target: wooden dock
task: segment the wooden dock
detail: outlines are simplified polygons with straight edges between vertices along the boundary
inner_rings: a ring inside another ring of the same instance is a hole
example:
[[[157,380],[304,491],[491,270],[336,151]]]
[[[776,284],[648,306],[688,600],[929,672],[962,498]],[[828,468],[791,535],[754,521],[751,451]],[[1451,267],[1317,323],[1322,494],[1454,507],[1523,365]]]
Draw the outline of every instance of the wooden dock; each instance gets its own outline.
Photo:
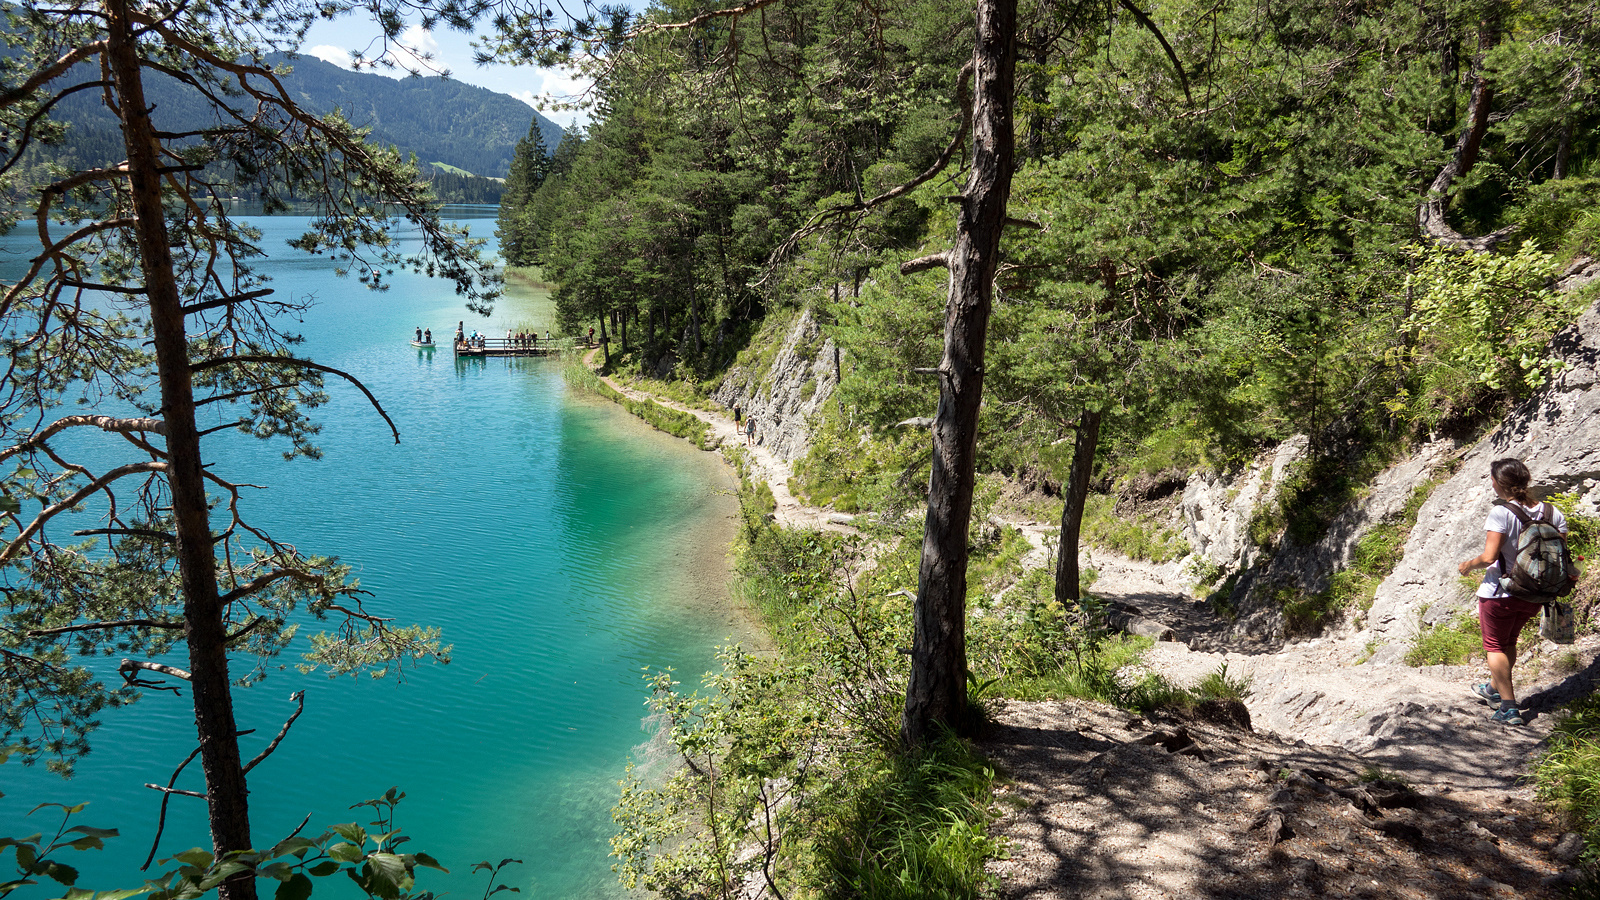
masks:
[[[475,342],[470,339],[454,343],[454,352],[458,356],[483,358],[490,357],[535,357],[558,356],[563,352],[553,341],[525,341],[516,339],[496,338],[480,338]]]

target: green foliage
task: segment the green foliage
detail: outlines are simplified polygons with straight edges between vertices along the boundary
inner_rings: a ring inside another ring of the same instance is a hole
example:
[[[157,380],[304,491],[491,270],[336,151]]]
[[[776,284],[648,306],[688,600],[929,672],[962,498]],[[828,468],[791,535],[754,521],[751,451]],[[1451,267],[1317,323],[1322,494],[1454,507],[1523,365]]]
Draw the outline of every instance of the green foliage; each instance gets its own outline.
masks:
[[[1595,883],[1595,866],[1600,860],[1600,780],[1600,698],[1592,694],[1572,704],[1548,737],[1548,748],[1535,764],[1532,775],[1538,797],[1559,809],[1585,840],[1585,861],[1591,885]]]
[[[911,428],[874,431],[862,425],[858,410],[839,399],[831,398],[824,408],[806,456],[795,464],[795,477],[804,495],[812,505],[827,506],[849,513],[873,511],[891,522],[921,500],[926,487],[930,451],[926,431]]]
[[[1143,516],[1119,516],[1116,511],[1116,497],[1091,493],[1087,498],[1081,529],[1082,540],[1089,544],[1107,549],[1132,558],[1164,563],[1189,555],[1191,548],[1176,529]]]
[[[1586,514],[1579,511],[1579,504],[1583,496],[1575,492],[1551,495],[1545,499],[1562,512],[1566,519],[1567,527],[1567,541],[1570,552],[1575,556],[1590,557],[1600,553],[1600,517]]]
[[[292,836],[267,849],[229,852],[220,857],[198,847],[156,861],[164,871],[135,888],[92,891],[78,886],[79,870],[52,858],[65,850],[83,851],[104,849],[104,840],[118,836],[118,830],[69,824],[88,804],[43,803],[28,814],[59,810],[60,821],[47,839],[42,832],[20,838],[0,837],[0,854],[12,850],[17,877],[0,882],[0,898],[47,878],[63,888],[62,900],[119,900],[148,894],[151,900],[194,900],[215,889],[222,882],[246,872],[274,887],[276,900],[304,900],[314,892],[318,880],[341,873],[369,900],[398,900],[413,896],[418,868],[448,871],[426,852],[399,852],[399,846],[409,840],[395,824],[395,809],[405,794],[392,787],[384,796],[353,805],[351,809],[371,807],[377,815],[370,831],[356,823],[334,825],[317,837]],[[473,871],[490,870],[491,878],[485,897],[514,887],[493,884],[502,867],[519,860],[504,860],[497,866],[479,862]]]
[[[1356,543],[1349,565],[1331,576],[1328,587],[1315,595],[1305,595],[1293,590],[1283,592],[1279,598],[1284,612],[1286,631],[1296,635],[1319,634],[1333,617],[1352,609],[1364,613],[1371,608],[1378,587],[1400,561],[1405,542],[1415,524],[1418,511],[1440,481],[1431,479],[1415,488],[1402,509],[1369,528]]]
[[[1417,359],[1421,383],[1419,394],[1405,409],[1407,414],[1434,427],[1449,414],[1475,406],[1486,396],[1520,397],[1544,384],[1557,364],[1543,355],[1551,334],[1578,314],[1573,298],[1553,293],[1546,285],[1555,268],[1553,258],[1528,242],[1512,254],[1453,254],[1440,250],[1422,256],[1408,283],[1416,298],[1407,326],[1416,330],[1421,351]],[[1400,400],[1391,405],[1400,412]]]
[[[992,768],[961,741],[947,737],[912,757],[893,758],[888,765],[867,773],[848,803],[834,808],[823,824],[823,841],[818,850],[819,862],[832,876],[822,889],[829,895],[905,900],[930,897],[974,899],[993,895],[993,878],[984,871],[984,863],[1000,855],[999,845],[987,834],[988,808],[996,777]]]
[[[1482,646],[1478,622],[1475,617],[1464,613],[1430,626],[1423,625],[1419,618],[1418,629],[1413,637],[1405,659],[1407,665],[1415,666],[1464,664],[1476,655],[1480,655]]]
[[[1193,690],[1198,697],[1205,699],[1228,700],[1244,702],[1251,694],[1249,677],[1233,677],[1228,675],[1226,662],[1223,662],[1216,671],[1203,676]]]

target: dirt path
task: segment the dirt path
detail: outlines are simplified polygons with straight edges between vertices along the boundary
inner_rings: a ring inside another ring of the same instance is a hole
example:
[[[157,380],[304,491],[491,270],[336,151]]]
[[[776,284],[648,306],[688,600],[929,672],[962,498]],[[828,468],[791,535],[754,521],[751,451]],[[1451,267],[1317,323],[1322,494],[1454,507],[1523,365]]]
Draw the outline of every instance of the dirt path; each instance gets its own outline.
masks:
[[[1466,688],[1486,677],[1479,666],[1417,668],[1361,662],[1370,656],[1363,633],[1291,644],[1274,652],[1228,644],[1211,611],[1160,567],[1093,552],[1094,594],[1174,627],[1180,639],[1157,643],[1144,657],[1143,667],[1186,686],[1225,666],[1229,678],[1248,678],[1251,692],[1245,703],[1254,730],[1241,730],[1208,715],[1140,717],[1082,702],[1002,702],[982,749],[1008,771],[1013,808],[990,829],[1008,845],[1007,858],[991,865],[1005,897],[1050,900],[1074,898],[1264,898],[1337,896],[1447,900],[1463,897],[1557,897],[1571,882],[1581,842],[1538,804],[1525,778],[1558,709],[1594,681],[1596,664],[1568,678],[1518,679],[1528,727],[1495,724]],[[1367,781],[1377,772],[1415,789],[1396,794]],[[1190,650],[1186,638],[1218,649]],[[1595,648],[1578,648],[1591,661]]]
[[[1216,617],[1204,604],[1163,579],[1158,567],[1097,553],[1096,595],[1137,606],[1144,615],[1173,625],[1179,640],[1159,643],[1146,654],[1145,665],[1179,684],[1190,684],[1225,665],[1228,676],[1249,678],[1252,693],[1247,702],[1256,727],[1308,743],[1341,746],[1415,783],[1526,792],[1520,780],[1560,707],[1585,676],[1535,678],[1527,665],[1519,669],[1520,700],[1529,724],[1521,729],[1488,722],[1489,709],[1469,693],[1470,684],[1488,679],[1481,665],[1413,667],[1370,663],[1369,635],[1359,632],[1289,644],[1272,653],[1221,638]]]
[[[794,475],[792,463],[774,453],[761,442],[748,446],[745,436],[737,431],[731,416],[687,405],[633,388],[609,376],[599,375],[602,381],[617,392],[635,401],[650,401],[667,408],[694,416],[710,426],[710,446],[727,457],[733,447],[747,454],[752,461],[752,476],[768,485],[776,502],[774,520],[783,527],[855,533],[849,524],[850,516],[803,504],[793,494],[788,484]],[[584,363],[594,370],[594,359],[599,350],[592,350],[584,357]]]
[[[1004,794],[1010,809],[990,830],[1008,845],[1007,857],[990,866],[1009,898],[1255,898],[1349,896],[1378,898],[1555,897],[1571,877],[1572,839],[1533,800],[1524,778],[1552,723],[1552,713],[1594,679],[1598,663],[1574,676],[1523,686],[1523,706],[1533,714],[1524,729],[1497,725],[1466,689],[1486,676],[1475,667],[1374,665],[1361,633],[1298,643],[1274,650],[1231,639],[1207,604],[1191,596],[1170,569],[1093,550],[1085,562],[1097,572],[1093,593],[1172,627],[1178,639],[1157,643],[1142,665],[1182,685],[1225,667],[1229,677],[1248,679],[1250,731],[1219,721],[1146,719],[1089,702],[1003,702],[982,747],[1013,779]],[[789,527],[852,531],[842,516],[802,504],[789,492],[792,464],[760,444],[747,450],[729,415],[682,405],[603,377],[618,393],[694,415],[709,425],[716,449],[745,451],[777,501],[776,522]],[[1045,565],[1051,557],[1051,525],[1012,522],[1036,545],[1024,564]],[[1417,789],[1397,799],[1362,781],[1375,769]]]

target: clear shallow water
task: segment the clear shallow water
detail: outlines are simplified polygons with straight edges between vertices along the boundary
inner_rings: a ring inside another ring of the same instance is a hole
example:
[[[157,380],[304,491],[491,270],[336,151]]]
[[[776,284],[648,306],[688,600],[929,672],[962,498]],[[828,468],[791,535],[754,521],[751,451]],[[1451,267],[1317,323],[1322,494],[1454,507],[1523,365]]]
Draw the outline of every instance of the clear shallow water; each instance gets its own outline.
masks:
[[[399,811],[400,828],[452,870],[448,876],[431,873],[417,887],[462,897],[481,896],[485,880],[468,872],[473,861],[521,858],[507,876],[527,897],[603,898],[618,894],[607,857],[611,807],[630,749],[645,740],[643,668],[673,666],[691,680],[712,666],[712,648],[747,633],[724,594],[735,504],[726,468],[714,457],[651,430],[610,404],[569,393],[556,360],[455,361],[449,350],[418,351],[406,343],[419,324],[446,341],[457,320],[494,335],[513,325],[550,322],[547,297],[526,291],[503,301],[489,320],[466,315],[449,285],[396,271],[391,291],[376,294],[283,246],[304,219],[256,218],[272,260],[263,263],[281,294],[315,294],[319,304],[305,317],[305,355],[359,376],[381,401],[401,431],[401,445],[355,390],[329,379],[330,404],[317,411],[323,460],[283,462],[279,447],[229,433],[208,439],[208,456],[222,475],[269,486],[249,499],[254,520],[308,552],[337,554],[356,569],[375,612],[442,627],[454,648],[452,664],[414,669],[403,680],[301,676],[286,654],[262,684],[235,692],[246,754],[258,751],[292,710],[289,693],[306,689],[306,711],[274,755],[251,773],[252,827],[257,845],[271,845],[312,813],[311,827],[372,817],[347,808],[397,785],[408,794]],[[87,888],[132,885],[152,837],[159,796],[141,784],[165,780],[194,744],[187,692],[181,700],[160,692],[106,715],[76,778],[65,782],[38,767],[0,766],[0,836],[50,829],[54,822],[24,815],[40,801],[92,802],[76,822],[122,830],[104,852],[71,854]],[[201,801],[175,797],[159,856],[208,843]],[[10,272],[26,242],[17,234],[0,239],[0,271]],[[200,789],[197,763],[179,785]]]

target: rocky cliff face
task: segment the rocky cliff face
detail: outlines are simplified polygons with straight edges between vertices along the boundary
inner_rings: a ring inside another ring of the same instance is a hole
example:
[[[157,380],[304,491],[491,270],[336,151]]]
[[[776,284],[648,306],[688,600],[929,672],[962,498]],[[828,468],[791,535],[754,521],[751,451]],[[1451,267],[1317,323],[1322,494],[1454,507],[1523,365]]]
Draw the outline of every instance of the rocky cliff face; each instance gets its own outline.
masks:
[[[1380,474],[1363,494],[1337,516],[1321,539],[1306,547],[1284,542],[1269,556],[1249,538],[1249,525],[1256,513],[1277,498],[1285,478],[1306,452],[1305,438],[1294,438],[1238,474],[1200,473],[1191,477],[1173,517],[1195,554],[1167,568],[1168,583],[1183,582],[1184,574],[1208,568],[1243,573],[1231,598],[1240,615],[1230,632],[1270,644],[1281,643],[1281,616],[1264,594],[1286,586],[1311,595],[1326,589],[1333,574],[1349,564],[1358,541],[1371,527],[1399,513],[1419,486],[1445,472],[1453,473],[1430,494],[1407,541],[1402,561],[1378,589],[1374,605],[1362,626],[1385,648],[1379,652],[1378,662],[1398,660],[1421,622],[1430,624],[1471,609],[1471,585],[1458,577],[1456,564],[1482,551],[1484,522],[1493,496],[1486,479],[1490,461],[1504,457],[1520,457],[1534,473],[1537,494],[1578,493],[1591,513],[1600,508],[1600,308],[1599,304],[1554,337],[1550,350],[1566,366],[1545,389],[1522,405],[1493,433],[1471,448],[1436,440]],[[1600,263],[1576,266],[1562,285],[1571,288],[1600,278]]]
[[[1483,524],[1494,497],[1487,478],[1490,462],[1503,457],[1522,458],[1534,475],[1535,495],[1576,492],[1591,515],[1600,504],[1600,361],[1600,306],[1595,306],[1554,338],[1551,352],[1567,366],[1541,392],[1518,408],[1501,426],[1463,456],[1454,476],[1437,488],[1419,512],[1417,524],[1405,546],[1404,559],[1378,589],[1370,617],[1370,630],[1391,646],[1381,652],[1380,660],[1403,652],[1401,645],[1416,630],[1418,618],[1430,623],[1470,608],[1471,585],[1461,585],[1456,566],[1483,550]]]
[[[838,384],[838,351],[832,339],[824,337],[810,309],[806,308],[798,313],[788,328],[779,349],[769,364],[732,368],[711,395],[713,400],[729,408],[738,403],[746,416],[756,419],[758,441],[785,460],[792,461],[804,456],[808,450],[815,417]]]

